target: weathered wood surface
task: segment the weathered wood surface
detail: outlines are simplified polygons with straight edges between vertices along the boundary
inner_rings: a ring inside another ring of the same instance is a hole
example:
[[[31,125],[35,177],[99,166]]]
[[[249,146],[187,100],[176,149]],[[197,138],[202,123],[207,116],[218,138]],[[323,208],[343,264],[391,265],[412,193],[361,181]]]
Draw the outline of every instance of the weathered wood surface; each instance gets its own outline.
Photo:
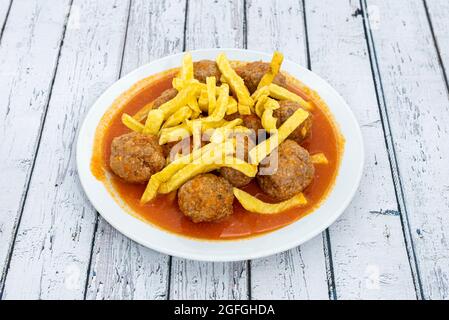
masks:
[[[12,3],[11,0],[1,0],[0,3],[0,42],[1,40],[2,32],[3,32],[9,11]]]
[[[248,287],[247,262],[221,263],[201,262],[172,257],[170,299],[248,299]],[[190,50],[202,48],[221,47],[233,47],[242,48],[244,44],[244,4],[242,0],[231,2],[219,2],[207,0],[189,1],[188,6],[185,36],[185,49]]]
[[[117,231],[100,217],[96,234],[87,294],[87,299],[166,299],[168,295],[169,265],[169,257],[139,245]],[[186,4],[184,0],[166,2],[160,1],[133,0],[131,4],[122,69],[122,76],[144,64],[167,55],[182,51],[185,19],[184,11]]]
[[[358,192],[348,208],[336,223],[331,226],[329,230],[336,295],[336,299],[410,299],[416,297],[402,229],[382,126],[371,69],[361,10],[359,1],[327,1],[306,1],[306,12],[311,64],[311,69],[327,80],[345,99],[355,114],[361,127],[365,145],[365,163],[364,174]]]
[[[35,152],[38,147],[41,128],[45,115],[58,58],[59,50],[67,19],[66,15],[69,8],[69,1],[39,1],[17,1],[12,4],[8,17],[3,30],[0,47],[0,170],[3,174],[0,183],[0,292],[3,287],[9,261],[10,252],[14,243],[16,231],[20,220],[24,201],[27,195],[28,185],[33,166]],[[6,1],[2,1],[1,8],[5,19],[7,10]]]
[[[427,7],[428,12],[430,21],[432,27],[436,42],[437,49],[439,53],[442,60],[443,65],[446,72],[446,78],[449,68],[449,32],[448,34],[449,26],[449,1],[439,0],[426,0],[425,3]],[[447,77],[445,80],[448,81]]]
[[[77,177],[75,161],[75,142],[79,125],[86,111],[106,88],[116,80],[120,69],[121,50],[128,11],[127,2],[117,1],[111,2],[78,0],[73,3],[61,53],[38,151],[20,224],[15,242],[3,295],[4,299],[26,298],[31,299],[83,299],[87,272],[89,263],[96,213],[85,196]],[[41,39],[34,39],[33,42],[44,41],[53,29],[52,23],[47,22]],[[49,15],[60,2],[48,1],[48,7],[40,10],[41,14]],[[38,72],[33,72],[36,77],[35,85],[42,81]],[[46,65],[41,61],[34,61],[36,66]],[[49,44],[40,43],[40,51]],[[58,16],[54,14],[48,17],[54,19]],[[67,12],[63,9],[62,16]]]
[[[446,144],[449,139],[449,107],[447,89],[422,0],[405,1],[381,1],[373,0],[367,2],[371,19],[373,42],[378,64],[378,80],[381,85],[380,92],[384,103],[383,110],[385,119],[391,133],[391,138],[388,134],[391,155],[395,162],[393,166],[404,223],[417,261],[423,298],[429,299],[449,298],[449,244],[447,240],[449,233],[449,189],[448,185],[449,169],[446,162],[449,157],[449,149]]]
[[[320,235],[300,247],[269,257],[251,261],[251,299],[329,299],[324,248],[323,235]],[[306,35],[304,22],[303,9],[300,1],[252,1],[247,2],[247,44],[249,49],[271,52],[276,49],[282,51],[285,57],[307,67],[307,58]]]
[[[329,299],[449,298],[448,183],[449,169],[445,162],[448,158],[449,114],[447,74],[449,51],[448,28],[449,6],[446,0],[383,1],[379,0],[300,1],[260,0],[217,1],[203,0],[146,1],[142,0],[116,1],[76,0],[70,1],[0,0],[0,139],[0,169],[3,173],[0,185],[0,293],[2,298],[113,299]],[[354,111],[361,125],[365,143],[366,164],[361,186],[354,200],[341,218],[324,234],[297,248],[268,258],[236,263],[205,263],[169,257],[140,246],[119,233],[96,214],[79,185],[74,162],[74,143],[80,122],[97,97],[116,79],[148,61],[183,50],[212,47],[246,47],[268,52],[278,48],[290,59],[311,68],[326,79],[342,94]]]

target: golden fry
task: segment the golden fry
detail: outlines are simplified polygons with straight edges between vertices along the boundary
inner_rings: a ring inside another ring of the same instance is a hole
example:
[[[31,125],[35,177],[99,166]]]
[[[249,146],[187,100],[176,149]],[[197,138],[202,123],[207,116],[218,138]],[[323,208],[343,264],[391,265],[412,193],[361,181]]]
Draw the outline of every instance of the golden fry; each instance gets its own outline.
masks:
[[[170,116],[169,117],[164,124],[163,127],[164,128],[172,127],[180,124],[185,120],[190,118],[193,112],[192,111],[190,107],[186,106],[185,106],[183,107],[182,107]]]
[[[147,116],[149,111],[152,109],[153,109],[154,101],[148,103],[136,113],[133,116],[134,119],[140,122],[144,121]]]
[[[211,142],[215,143],[219,143],[223,141],[228,138],[228,137],[232,132],[231,128],[232,129],[237,126],[242,124],[243,120],[239,118],[233,120],[228,122],[222,126],[214,130],[214,131],[210,139]]]
[[[250,115],[251,113],[251,108],[249,106],[241,104],[242,103],[238,103],[238,110],[240,115]]]
[[[211,115],[216,107],[216,78],[214,77],[207,77],[206,80],[207,89],[208,101],[208,114]]]
[[[201,88],[200,84],[194,83],[189,83],[185,88],[178,92],[178,94],[172,99],[161,105],[158,109],[162,110],[166,119],[168,117],[175,112],[180,108],[188,104],[191,97],[196,97],[200,92]]]
[[[276,99],[281,100],[286,100],[293,101],[298,103],[305,109],[309,111],[313,111],[313,107],[311,103],[306,101],[301,97],[290,91],[273,83],[269,85],[270,92],[270,96]]]
[[[298,109],[282,124],[278,130],[273,133],[270,137],[257,145],[249,151],[250,162],[254,164],[258,164],[274,150],[279,145],[299,126],[308,118],[309,114],[308,112],[302,109]]]
[[[233,192],[235,196],[241,204],[245,209],[251,212],[262,214],[276,214],[295,207],[302,206],[307,204],[307,200],[302,193],[300,193],[289,199],[285,201],[278,203],[266,203],[244,191],[237,188],[233,188]]]
[[[148,114],[143,131],[143,133],[148,134],[157,135],[159,131],[164,120],[164,112],[159,108],[157,109],[153,109],[148,112]]]
[[[191,131],[190,131],[188,126],[184,123],[175,127],[167,128],[165,128],[160,131],[159,142],[160,145],[167,144],[165,143],[179,141],[190,136],[191,135]]]
[[[244,83],[243,79],[237,75],[237,74],[232,68],[229,61],[223,53],[221,53],[216,57],[216,62],[223,76],[230,87],[237,97],[239,104],[247,106],[253,106],[253,101],[250,96],[250,94],[247,88]]]
[[[144,125],[129,115],[124,113],[123,113],[121,118],[124,125],[130,129],[137,132],[142,132],[144,128]]]
[[[226,115],[230,115],[235,113],[238,112],[238,105],[236,100],[231,96],[229,96],[228,99],[228,104],[226,112]]]
[[[328,164],[329,162],[327,158],[324,154],[325,153],[318,153],[310,156],[312,164]]]
[[[192,57],[190,53],[186,53],[183,57],[182,65],[180,73],[180,78],[184,80],[190,80],[194,79],[193,64]]]
[[[216,122],[222,120],[225,116],[228,104],[229,91],[229,87],[227,84],[223,84],[219,93],[219,97],[216,105],[214,108],[212,113],[209,113],[209,116],[205,119],[208,119],[206,121]],[[210,108],[210,103],[209,105],[209,110]]]
[[[275,77],[278,73],[283,60],[283,55],[279,51],[275,51],[272,58],[270,65],[270,69],[262,78],[258,85],[257,89],[261,88],[270,84],[271,84]]]
[[[261,118],[261,122],[264,129],[269,132],[276,130],[276,126],[277,120],[274,116],[273,118],[273,109],[269,108],[266,108],[263,113]]]

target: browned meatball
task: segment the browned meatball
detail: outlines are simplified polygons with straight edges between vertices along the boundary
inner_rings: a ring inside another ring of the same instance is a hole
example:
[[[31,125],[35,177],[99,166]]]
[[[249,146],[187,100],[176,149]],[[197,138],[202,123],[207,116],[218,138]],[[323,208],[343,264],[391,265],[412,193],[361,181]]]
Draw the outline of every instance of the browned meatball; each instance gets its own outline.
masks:
[[[177,95],[178,91],[174,88],[170,88],[162,92],[162,93],[159,97],[154,100],[153,108],[155,109],[157,108],[166,102],[167,102],[172,99]]]
[[[149,180],[152,175],[162,169],[165,164],[165,160],[161,147],[158,143],[157,137],[150,135],[146,135],[136,132],[132,132],[120,136],[113,139],[111,146],[110,165],[111,168],[114,173],[126,181],[136,183],[143,183]]]
[[[253,178],[248,176],[241,172],[235,169],[227,167],[222,167],[220,170],[220,174],[225,178],[235,187],[241,187],[246,185],[251,182]],[[236,141],[238,142],[236,150],[236,154],[234,156],[245,161],[248,161],[248,151],[253,148],[255,144],[250,137],[241,135]]]
[[[272,175],[257,175],[257,181],[262,190],[271,197],[279,201],[287,200],[305,189],[312,182],[314,175],[314,167],[310,159],[308,151],[300,146],[294,140],[285,140],[278,148],[273,151],[273,153],[278,152],[278,159],[277,170]],[[268,164],[264,161],[260,165],[260,167],[266,167]]]
[[[226,179],[210,174],[203,174],[195,177],[184,184],[178,191],[178,204],[181,211],[195,223],[202,222],[207,222],[219,220],[225,218],[233,213],[233,199],[234,199],[232,187]]]
[[[274,111],[273,114],[274,117],[277,118],[277,127],[279,128],[281,124],[285,122],[297,109],[302,107],[296,102],[284,100],[279,102],[280,108]],[[300,144],[306,139],[311,136],[312,128],[312,115],[310,114],[308,118],[290,134],[288,138],[294,140]]]
[[[262,78],[270,69],[270,65],[271,64],[259,61],[255,61],[242,66],[236,68],[236,73],[243,79],[248,90],[252,93],[256,90],[259,83]],[[286,84],[286,78],[282,73],[278,73],[272,82],[285,88]]]
[[[206,82],[206,78],[209,77],[215,76],[217,84],[218,83],[220,82],[221,73],[215,61],[209,60],[201,60],[193,63],[194,74],[194,78],[201,82],[205,83]]]

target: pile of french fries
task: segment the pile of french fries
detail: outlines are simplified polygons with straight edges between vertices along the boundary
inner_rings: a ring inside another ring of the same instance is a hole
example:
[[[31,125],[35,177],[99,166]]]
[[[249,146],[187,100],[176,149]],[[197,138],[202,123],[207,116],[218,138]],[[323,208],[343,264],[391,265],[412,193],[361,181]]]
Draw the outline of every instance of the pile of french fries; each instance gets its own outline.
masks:
[[[292,92],[271,82],[279,71],[283,60],[282,53],[274,52],[269,71],[262,78],[255,93],[250,94],[241,77],[235,72],[225,54],[219,54],[215,60],[222,75],[220,79],[221,85],[217,86],[215,77],[208,77],[205,84],[194,79],[194,69],[192,57],[189,53],[184,55],[181,68],[177,77],[173,79],[172,85],[178,92],[176,96],[155,110],[150,103],[133,116],[122,114],[122,121],[129,129],[138,132],[157,136],[161,145],[181,140],[190,137],[193,145],[187,154],[176,157],[173,161],[169,161],[165,168],[151,177],[141,198],[141,204],[149,202],[159,194],[165,194],[175,191],[187,181],[197,175],[230,166],[250,177],[256,176],[259,163],[266,157],[298,127],[307,119],[312,108],[311,104]],[[247,115],[254,113],[261,118],[262,126],[271,136],[249,151],[249,162],[244,161],[234,156],[239,136],[251,134],[250,130],[242,125],[243,120],[239,118],[227,122],[224,117],[236,113]],[[307,204],[306,199],[302,193],[282,203],[272,204],[263,202],[240,189],[234,188],[234,194],[246,210],[263,214],[277,213],[292,207]],[[303,108],[298,110],[278,128],[273,113],[279,106],[278,100],[289,100],[298,102]],[[312,158],[315,163],[326,163],[327,159],[321,154]],[[209,143],[202,146],[204,135],[208,137]]]

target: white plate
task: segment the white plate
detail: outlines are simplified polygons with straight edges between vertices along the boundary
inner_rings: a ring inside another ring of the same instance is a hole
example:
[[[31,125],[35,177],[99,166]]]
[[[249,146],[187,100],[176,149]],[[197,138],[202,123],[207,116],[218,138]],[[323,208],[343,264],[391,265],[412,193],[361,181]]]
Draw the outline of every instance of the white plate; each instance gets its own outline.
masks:
[[[351,110],[340,95],[325,81],[314,73],[288,60],[284,60],[282,68],[317,92],[328,105],[345,139],[344,152],[335,185],[325,201],[311,214],[287,226],[275,231],[255,238],[220,241],[195,240],[161,230],[132,216],[122,209],[111,196],[103,184],[92,175],[90,168],[95,130],[102,116],[118,96],[139,80],[162,71],[181,65],[182,54],[177,54],[154,61],[135,70],[116,82],[101,95],[89,111],[80,130],[77,143],[77,159],[78,173],[83,187],[89,199],[100,214],[115,228],[133,240],[149,248],[168,254],[184,258],[209,261],[231,261],[251,259],[267,256],[293,248],[307,241],[322,232],[338,218],[349,204],[358,187],[362,173],[364,159],[363,142],[359,126]],[[259,60],[270,61],[271,55],[254,51],[235,49],[208,49],[192,51],[193,60],[208,59],[214,60],[218,53],[224,51],[230,60],[252,61]]]

